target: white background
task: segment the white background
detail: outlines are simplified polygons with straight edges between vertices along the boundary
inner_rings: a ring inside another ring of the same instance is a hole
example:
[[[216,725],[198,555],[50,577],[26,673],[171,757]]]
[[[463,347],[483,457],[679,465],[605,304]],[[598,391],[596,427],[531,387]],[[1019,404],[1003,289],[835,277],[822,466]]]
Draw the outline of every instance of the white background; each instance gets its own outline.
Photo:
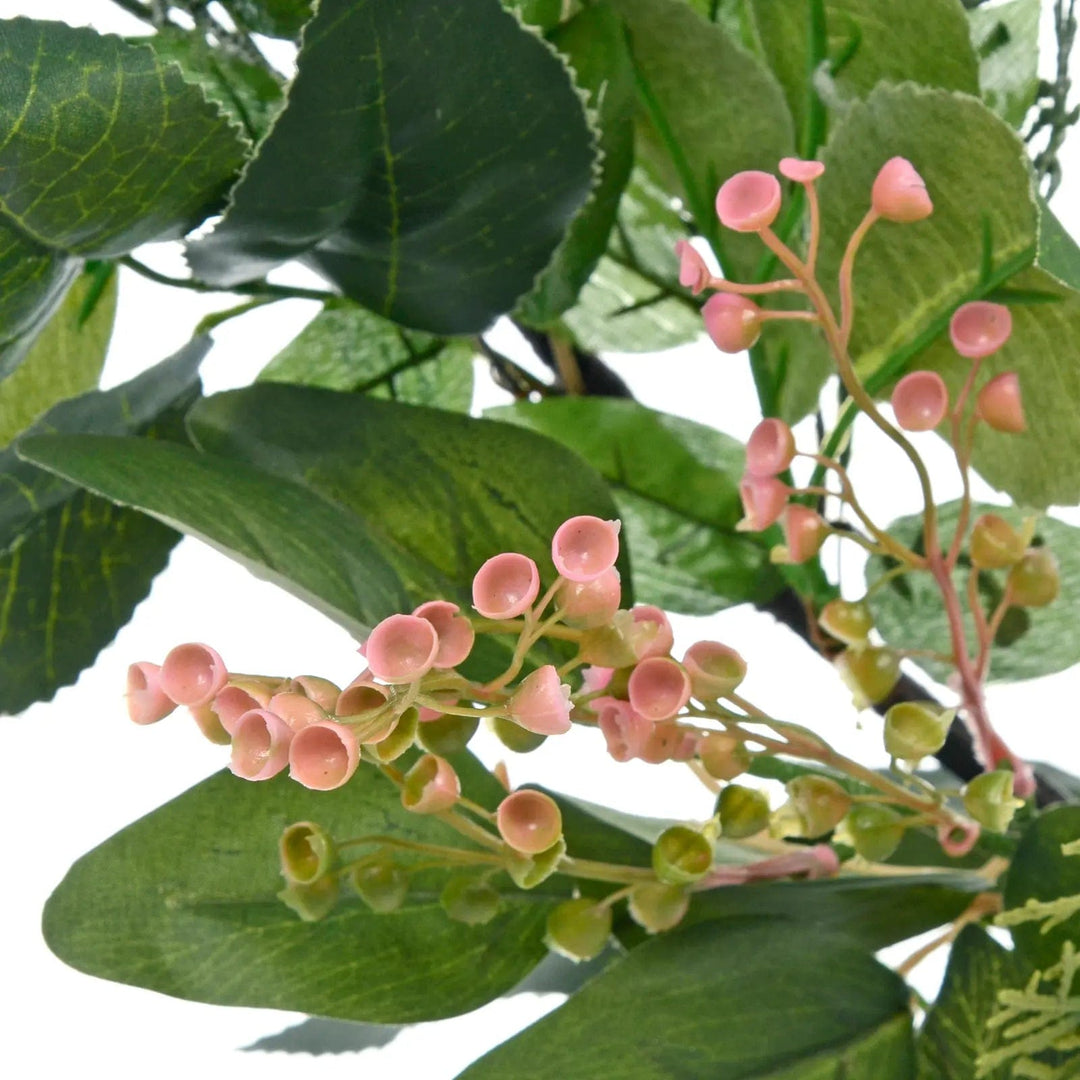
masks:
[[[0,802],[7,835],[0,945],[5,988],[0,1061],[32,1076],[102,1065],[114,1076],[178,1076],[201,1066],[238,1078],[258,1075],[363,1076],[373,1080],[423,1073],[428,1080],[450,1080],[470,1060],[558,1003],[558,996],[518,996],[454,1020],[415,1027],[382,1049],[314,1058],[240,1050],[304,1018],[295,1014],[200,1005],[87,977],[64,966],[46,950],[39,931],[40,908],[74,859],[122,827],[223,766],[226,751],[208,744],[180,717],[146,729],[127,722],[122,697],[126,666],[135,659],[159,660],[175,642],[210,640],[235,670],[312,671],[345,682],[358,670],[354,641],[301,604],[194,541],[184,540],[131,622],[75,687],[3,724],[6,767]],[[877,717],[856,715],[833,673],[788,631],[741,607],[707,621],[676,620],[681,646],[699,637],[714,637],[739,647],[751,665],[745,693],[767,710],[818,727],[842,749],[871,763],[884,763]],[[576,731],[508,764],[513,782],[535,780],[633,811],[667,816],[708,817],[711,799],[686,771],[676,766],[616,765],[604,756],[596,733]],[[705,343],[663,357],[633,356],[615,362],[644,403],[746,436],[758,417],[744,359],[721,356]],[[113,386],[179,348],[201,316],[237,301],[160,288],[123,270],[120,309],[104,382]],[[989,692],[994,718],[1014,748],[1080,773],[1076,702],[1080,697],[1080,667],[1056,676]],[[318,311],[314,303],[288,300],[221,327],[203,372],[207,393],[244,384]],[[901,464],[873,430],[860,430],[856,478],[869,512],[881,521],[918,509],[917,492]],[[104,0],[0,0],[0,17],[27,14],[124,33],[142,33],[142,25]],[[1066,180],[1053,205],[1071,233],[1080,235],[1080,158],[1076,139],[1063,156]],[[940,500],[958,495],[945,447],[932,435],[918,441],[933,466]],[[142,252],[162,269],[183,273],[175,250]],[[931,960],[921,974],[923,991],[933,993],[941,967]],[[480,408],[503,399],[481,372]],[[477,749],[490,764],[506,753],[478,736]],[[1044,33],[1044,70],[1049,70],[1052,43]],[[858,583],[845,578],[849,593],[858,593]],[[1080,525],[1076,509],[1061,515]]]

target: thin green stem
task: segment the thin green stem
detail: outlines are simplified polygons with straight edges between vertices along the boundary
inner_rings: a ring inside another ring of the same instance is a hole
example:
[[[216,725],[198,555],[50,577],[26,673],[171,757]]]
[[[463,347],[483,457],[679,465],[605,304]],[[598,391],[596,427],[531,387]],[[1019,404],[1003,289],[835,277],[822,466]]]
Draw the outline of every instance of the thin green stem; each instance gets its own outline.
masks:
[[[205,316],[196,326],[193,335],[197,337],[209,333],[218,326],[232,319],[269,304],[278,302],[283,298],[275,296],[254,297],[245,303]]]
[[[308,299],[323,302],[342,299],[338,294],[328,291],[276,285],[263,281],[248,282],[223,288],[193,279],[174,278],[154,270],[128,254],[116,261],[155,283],[202,293],[223,293],[280,299]]]

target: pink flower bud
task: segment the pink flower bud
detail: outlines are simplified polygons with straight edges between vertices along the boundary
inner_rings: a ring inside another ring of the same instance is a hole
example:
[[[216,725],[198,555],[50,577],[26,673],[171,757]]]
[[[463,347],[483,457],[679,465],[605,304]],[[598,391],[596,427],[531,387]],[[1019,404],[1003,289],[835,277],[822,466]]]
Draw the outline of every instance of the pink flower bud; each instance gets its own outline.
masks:
[[[734,354],[750,348],[758,339],[761,329],[761,309],[755,302],[742,295],[721,292],[713,295],[703,304],[702,315],[707,332],[714,343],[722,352]]]
[[[746,471],[749,475],[757,477],[772,477],[786,470],[793,460],[796,450],[794,436],[789,426],[784,421],[774,418],[763,419],[755,428],[748,439],[746,450]]]
[[[540,735],[562,734],[570,729],[570,687],[562,683],[555,667],[549,664],[538,669],[523,679],[514,692],[507,705],[507,713],[510,719],[527,730]]]
[[[961,356],[973,359],[986,357],[1001,348],[1010,337],[1012,329],[1012,320],[1010,310],[1003,305],[985,301],[975,301],[960,305],[950,320],[949,333],[953,346]]]
[[[405,775],[401,793],[402,804],[407,809],[416,813],[427,814],[440,813],[453,807],[461,795],[460,781],[453,767],[444,759],[431,754],[424,754]]]
[[[943,824],[938,827],[937,834],[939,842],[944,852],[953,857],[961,857],[968,854],[975,845],[979,838],[981,829],[977,823],[957,821],[950,824]]]
[[[178,646],[170,651],[160,669],[160,689],[179,705],[198,706],[206,704],[224,687],[228,679],[228,673],[222,658],[214,649],[202,644],[192,643]]]
[[[551,848],[559,839],[562,834],[562,817],[558,806],[552,798],[542,792],[526,789],[515,792],[502,800],[496,811],[496,822],[498,830],[504,841],[514,850],[527,855],[536,855]]]
[[[740,491],[745,517],[735,526],[738,531],[762,531],[776,522],[787,504],[790,493],[789,487],[774,477],[757,477],[745,474],[740,484]]]
[[[755,232],[768,227],[776,219],[781,203],[781,190],[779,182],[774,175],[761,171],[750,170],[737,173],[726,181],[719,190],[716,197],[716,211],[719,219],[724,226],[738,232]]]
[[[385,619],[375,626],[365,643],[365,655],[371,671],[375,677],[392,684],[406,684],[416,681],[431,669],[439,648],[439,639],[434,627],[427,619],[412,615],[396,614]]]
[[[557,606],[564,620],[576,626],[587,628],[603,625],[612,619],[621,602],[621,582],[619,573],[613,566],[596,578],[588,582],[566,581],[558,589]]]
[[[891,403],[899,426],[908,431],[926,431],[934,429],[946,416],[949,406],[949,394],[944,382],[936,372],[920,370],[907,374],[897,382],[892,394]]]
[[[236,776],[253,781],[266,780],[281,772],[289,762],[290,743],[293,738],[293,731],[282,719],[267,709],[253,709],[242,715],[236,723],[233,731],[230,769]]]
[[[329,720],[327,712],[304,694],[293,692],[282,692],[272,696],[267,707],[288,724],[293,731],[297,732],[313,723]]]
[[[883,218],[898,223],[914,223],[927,217],[932,213],[933,205],[927,192],[925,183],[910,161],[901,157],[894,157],[882,166],[873,184],[871,197],[874,210]]]
[[[606,667],[593,665],[583,668],[582,673],[582,693],[588,694],[606,688],[610,682],[615,669],[611,667]]]
[[[389,699],[389,690],[375,682],[369,670],[366,670],[340,692],[332,712],[340,719],[348,718],[352,720],[356,720],[383,707]]]
[[[650,605],[636,605],[630,612],[636,633],[632,636],[632,645],[635,657],[639,661],[650,657],[670,655],[674,643],[674,633],[667,615],[660,608]]]
[[[1020,433],[1026,430],[1026,422],[1023,409],[1018,377],[1015,372],[1005,372],[991,379],[978,394],[976,402],[976,414],[994,430],[1005,433]]]
[[[552,559],[558,573],[568,580],[576,582],[589,582],[599,577],[614,566],[619,554],[618,536],[621,522],[603,520],[593,516],[583,515],[570,518],[557,528],[552,541]]]
[[[535,600],[539,591],[539,573],[535,561],[522,554],[509,552],[496,555],[486,561],[474,577],[472,586],[473,606],[483,617],[493,619],[510,619],[522,615]]]
[[[160,666],[149,662],[138,662],[128,666],[126,699],[129,716],[134,723],[144,725],[155,723],[171,713],[176,707],[175,702],[160,688]]]
[[[302,675],[295,678],[290,681],[289,689],[302,693],[328,712],[333,712],[342,689],[329,680],[315,676]]]
[[[202,706],[189,707],[188,712],[205,738],[215,745],[226,746],[231,743],[231,733],[225,729],[211,704]]]
[[[360,762],[360,747],[356,736],[348,726],[331,721],[319,721],[304,728],[293,737],[289,751],[290,777],[309,789],[323,791],[332,790],[342,786],[353,776]]]
[[[674,721],[668,720],[654,724],[638,756],[642,760],[650,764],[658,764],[668,761],[689,761],[697,754],[699,738],[695,732],[684,728]]]
[[[682,286],[689,288],[694,295],[698,294],[708,285],[711,275],[708,267],[704,260],[689,241],[681,240],[675,244],[675,250],[680,260],[679,281]]]
[[[224,729],[231,735],[240,717],[248,711],[268,706],[271,696],[263,684],[247,680],[237,680],[224,687],[214,698],[210,706],[217,716]]]
[[[649,720],[656,721],[672,718],[685,706],[691,695],[692,689],[690,677],[682,665],[669,657],[649,657],[636,665],[628,680],[628,694],[630,703],[634,710]]]
[[[793,564],[801,564],[812,558],[817,554],[828,534],[826,523],[816,510],[801,504],[789,504],[785,509],[782,522],[787,552],[787,561]]]
[[[437,633],[439,645],[433,666],[439,670],[453,668],[465,661],[471,651],[475,640],[475,633],[468,618],[460,614],[459,606],[450,602],[436,600],[422,604],[414,610],[413,615],[425,619],[431,623]]]
[[[815,160],[807,160],[791,157],[784,157],[779,164],[779,171],[785,178],[795,182],[806,184],[813,182],[822,175],[825,170],[824,164]]]
[[[700,641],[693,644],[687,649],[683,663],[691,681],[693,697],[702,702],[712,702],[732,692],[742,681],[746,673],[746,662],[736,650],[715,641]]]
[[[597,715],[599,728],[604,737],[609,755],[617,762],[626,762],[641,755],[653,728],[653,722],[635,712],[628,702],[611,697],[595,698],[591,704]]]

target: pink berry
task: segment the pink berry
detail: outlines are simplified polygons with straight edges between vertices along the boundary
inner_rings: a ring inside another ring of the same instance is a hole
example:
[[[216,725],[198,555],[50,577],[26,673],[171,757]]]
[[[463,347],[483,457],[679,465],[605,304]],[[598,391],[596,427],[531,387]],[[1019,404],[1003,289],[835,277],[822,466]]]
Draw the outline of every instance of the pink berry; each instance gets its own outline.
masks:
[[[893,157],[882,166],[873,184],[871,199],[873,208],[882,218],[899,223],[913,223],[928,217],[932,212],[933,206],[924,181],[909,160],[901,157]]]
[[[1005,372],[991,379],[978,394],[976,402],[976,414],[994,430],[1005,433],[1020,433],[1026,430],[1026,422],[1024,414],[1018,376],[1015,372]]]
[[[496,822],[498,830],[504,841],[514,850],[527,855],[536,855],[551,848],[559,839],[562,833],[562,818],[558,805],[547,795],[538,791],[525,789],[514,792],[502,800],[496,811]]]
[[[324,678],[316,676],[303,675],[291,679],[287,689],[302,693],[328,712],[333,712],[342,689],[334,683]]]
[[[740,493],[744,510],[744,517],[735,528],[740,531],[762,531],[778,521],[787,503],[790,493],[790,488],[774,477],[758,477],[751,475],[745,475],[740,484]]]
[[[649,657],[636,665],[628,680],[628,696],[632,708],[648,720],[658,721],[672,718],[685,706],[691,695],[692,690],[690,677],[682,665],[669,657]]]
[[[254,709],[242,715],[235,724],[232,736],[231,771],[241,778],[253,781],[266,780],[281,772],[289,762],[290,746],[294,731],[279,717],[267,709]]]
[[[707,286],[711,278],[711,274],[707,265],[702,257],[688,240],[679,240],[675,246],[675,250],[680,259],[679,280],[681,285],[691,290],[692,294],[697,295]]]
[[[523,679],[514,692],[507,705],[507,712],[510,719],[527,730],[540,735],[562,734],[570,730],[570,688],[562,683],[555,666],[549,664],[539,668]]]
[[[564,620],[574,625],[585,628],[603,625],[611,621],[621,602],[621,578],[615,567],[611,567],[598,577],[588,582],[566,581],[559,587],[557,606]]]
[[[791,157],[784,157],[779,164],[779,171],[785,178],[795,182],[807,184],[812,182],[819,178],[825,170],[824,164],[815,160],[807,160]]]
[[[461,796],[460,781],[453,767],[444,759],[431,754],[424,754],[405,775],[401,793],[402,804],[410,811],[423,814],[435,814],[451,809]]]
[[[147,662],[138,662],[129,666],[127,677],[127,690],[126,697],[129,717],[136,724],[145,725],[157,722],[172,712],[176,707],[176,703],[160,688],[160,666]]]
[[[192,706],[200,706],[208,703],[225,686],[228,679],[228,671],[220,655],[214,649],[202,644],[191,643],[177,646],[168,653],[160,669],[160,689],[177,704]]]
[[[304,694],[287,691],[276,694],[271,698],[267,707],[288,724],[293,731],[297,732],[313,723],[329,720],[327,712]]]
[[[568,580],[582,583],[594,580],[613,567],[618,557],[620,523],[616,521],[606,521],[593,516],[583,515],[570,518],[557,528],[552,540],[552,559],[558,573]]]
[[[702,315],[707,332],[714,343],[722,352],[734,354],[750,348],[759,338],[761,327],[761,309],[755,302],[741,295],[720,292],[713,295],[705,303],[702,309]]]
[[[625,762],[641,755],[653,728],[653,722],[635,712],[628,702],[611,697],[595,698],[591,704],[597,716],[599,729],[604,736],[608,753],[615,761]]]
[[[492,557],[484,563],[474,577],[472,586],[473,606],[483,617],[493,619],[510,619],[522,615],[536,599],[539,591],[539,572],[534,560],[522,554],[507,552]]]
[[[439,644],[433,667],[440,670],[453,668],[464,662],[471,652],[476,635],[468,618],[461,614],[459,606],[450,602],[437,600],[424,603],[414,610],[413,615],[425,619],[431,623],[437,633]]]
[[[768,418],[761,421],[754,429],[747,442],[746,453],[746,470],[748,474],[758,477],[775,476],[788,468],[794,458],[796,450],[794,435],[788,424],[778,418]]]
[[[1003,305],[984,301],[975,301],[960,305],[950,320],[949,332],[952,343],[957,352],[966,358],[977,359],[985,357],[1000,349],[1011,336],[1012,320],[1010,310]]]
[[[826,523],[816,510],[801,504],[789,504],[785,509],[782,520],[788,559],[791,564],[801,564],[812,558],[817,554],[828,534]]]
[[[319,721],[304,728],[293,737],[289,752],[290,777],[311,790],[327,791],[340,787],[352,777],[360,763],[360,747],[356,736],[348,726],[331,721]]]
[[[899,427],[909,431],[932,431],[946,416],[949,406],[949,394],[944,382],[936,372],[921,370],[907,374],[897,382],[890,399]]]
[[[695,732],[681,727],[676,721],[668,720],[655,723],[637,757],[650,764],[658,764],[668,761],[688,761],[694,757],[698,749],[699,737]]]
[[[271,695],[265,692],[252,692],[255,688],[236,685],[227,685],[214,698],[210,706],[217,716],[222,726],[230,735],[234,732],[236,724],[245,712],[268,706]]]
[[[775,219],[779,211],[781,200],[781,190],[779,182],[772,174],[753,169],[735,174],[722,185],[716,196],[716,212],[722,224],[736,232],[756,232],[768,227]]]
[[[661,608],[651,605],[636,605],[630,612],[634,624],[635,634],[632,644],[635,656],[638,661],[655,656],[668,656],[674,646],[674,633],[669,619]]]
[[[439,639],[434,627],[427,619],[412,615],[396,614],[385,619],[375,626],[365,643],[365,657],[374,676],[390,684],[407,684],[417,680],[430,670],[438,653]]]

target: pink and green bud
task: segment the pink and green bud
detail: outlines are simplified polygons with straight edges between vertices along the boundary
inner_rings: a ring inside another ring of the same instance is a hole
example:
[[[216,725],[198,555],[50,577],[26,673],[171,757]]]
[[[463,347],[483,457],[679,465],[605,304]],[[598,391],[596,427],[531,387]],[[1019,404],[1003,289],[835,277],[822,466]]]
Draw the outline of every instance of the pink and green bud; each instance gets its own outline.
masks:
[[[1012,604],[1019,607],[1040,607],[1048,605],[1056,599],[1060,591],[1060,576],[1058,562],[1053,553],[1044,546],[1029,549],[1008,573],[1006,581],[1009,597]]]
[[[226,730],[213,708],[212,704],[194,707],[190,707],[188,711],[203,736],[214,745],[225,746],[230,745],[232,738],[232,733]]]
[[[1026,424],[1018,376],[1015,372],[1005,372],[989,380],[978,393],[976,400],[976,415],[995,431],[1014,434],[1025,432]]]
[[[292,882],[277,894],[278,898],[302,919],[309,922],[318,921],[330,913],[336,905],[340,895],[340,887],[337,877],[333,875],[327,875],[308,885]]]
[[[745,517],[735,526],[738,531],[763,531],[778,521],[788,502],[791,490],[786,484],[774,477],[758,477],[747,474],[742,478],[739,489]]]
[[[581,583],[593,581],[614,567],[619,554],[619,540],[620,522],[603,520],[593,516],[583,515],[570,518],[557,528],[552,541],[552,559],[558,573],[567,580]]]
[[[956,821],[950,824],[939,825],[937,832],[938,839],[943,851],[953,857],[962,857],[968,854],[973,849],[981,834],[981,829],[979,825],[973,822]]]
[[[241,716],[249,710],[268,707],[272,694],[260,685],[239,681],[224,687],[214,698],[210,705],[225,730],[231,735]]]
[[[571,688],[562,682],[555,667],[549,664],[539,668],[523,679],[514,692],[506,706],[507,714],[512,721],[527,730],[540,735],[553,735],[566,733],[571,727],[570,714],[571,709],[570,698]]]
[[[638,658],[634,645],[652,639],[653,633],[647,633],[645,625],[638,626],[629,611],[619,610],[608,623],[583,630],[578,645],[578,658],[583,662],[602,669],[618,669],[634,664]]]
[[[669,619],[663,610],[653,605],[637,605],[629,611],[633,623],[632,644],[636,660],[669,655],[674,644],[674,633]]]
[[[738,353],[752,347],[760,337],[762,321],[762,310],[754,301],[742,295],[729,293],[715,293],[704,303],[702,310],[702,316],[708,335],[720,351],[730,354]]]
[[[528,855],[536,855],[554,846],[562,835],[562,817],[558,806],[552,798],[542,792],[529,789],[521,789],[509,795],[501,801],[496,812],[496,822],[498,830],[504,841],[517,852]]]
[[[784,421],[774,418],[768,418],[763,420],[755,427],[746,444],[746,473],[751,476],[760,477],[775,476],[788,468],[795,456],[796,446],[792,430]]]
[[[825,170],[825,165],[819,161],[802,159],[791,157],[784,157],[779,163],[779,172],[787,179],[797,183],[808,184],[813,182],[821,176]]]
[[[925,182],[909,160],[901,157],[893,157],[882,166],[873,184],[871,198],[873,208],[882,218],[899,223],[913,223],[924,219],[932,213],[933,205],[926,188]]]
[[[751,756],[743,741],[729,732],[710,732],[701,739],[698,746],[698,755],[704,768],[709,775],[719,780],[730,781],[745,773],[751,764]]]
[[[794,778],[786,784],[786,790],[800,821],[802,835],[809,838],[816,838],[831,832],[848,813],[852,805],[851,797],[836,781],[820,775],[808,774]]]
[[[389,700],[390,692],[386,687],[375,682],[370,671],[366,670],[340,692],[333,711],[339,720],[353,723],[368,719],[384,708]]]
[[[682,921],[689,907],[689,895],[683,887],[662,882],[644,882],[633,887],[628,899],[628,912],[633,920],[651,935],[672,929]]]
[[[673,720],[654,723],[643,746],[638,755],[640,759],[650,764],[658,764],[668,761],[688,761],[694,758],[698,750],[699,738],[698,733],[692,729],[685,728]]]
[[[986,513],[977,518],[973,525],[969,549],[971,561],[976,568],[984,570],[1005,569],[1019,562],[1025,554],[1030,537],[1019,532],[1003,518],[993,513]]]
[[[292,729],[277,715],[265,709],[254,709],[242,715],[233,729],[230,768],[235,775],[247,780],[258,781],[269,779],[283,770],[289,762],[291,742],[294,736]]]
[[[798,503],[792,503],[786,506],[781,520],[786,544],[780,548],[780,557],[772,560],[790,564],[802,564],[816,557],[828,535],[828,526],[819,513],[812,508]]]
[[[441,757],[452,756],[464,750],[475,733],[479,725],[479,718],[448,715],[425,721],[422,716],[416,735],[417,742],[424,750]]]
[[[549,949],[575,962],[593,959],[603,951],[611,935],[612,916],[610,907],[598,905],[593,899],[582,897],[561,903],[548,915],[545,942]]]
[[[510,720],[500,716],[487,718],[487,725],[504,747],[517,754],[525,754],[533,752],[546,742],[547,736],[529,731]]]
[[[735,174],[722,185],[717,194],[715,205],[717,216],[724,226],[738,232],[756,232],[769,227],[777,216],[781,203],[781,187],[776,177],[769,173],[755,170],[748,170]]]
[[[1016,810],[1024,804],[1022,799],[1014,798],[1014,774],[1007,768],[981,774],[969,782],[964,788],[963,801],[965,809],[980,825],[994,832],[1005,832],[1011,822]]]
[[[470,875],[463,874],[450,877],[440,896],[440,903],[446,913],[452,920],[472,926],[486,924],[498,915],[502,907],[502,898],[496,889],[485,880],[480,880]]]
[[[730,647],[715,641],[699,641],[689,647],[684,656],[683,665],[691,680],[692,696],[702,703],[714,702],[732,693],[743,681],[747,669],[745,661],[737,651]]]
[[[401,791],[401,800],[404,807],[413,812],[423,814],[436,814],[451,809],[460,798],[461,788],[459,779],[454,769],[445,759],[426,753],[405,774]]]
[[[696,295],[702,292],[708,285],[712,276],[705,261],[689,241],[681,240],[675,244],[675,251],[680,260],[679,275],[679,283]]]
[[[522,554],[511,552],[495,555],[486,561],[474,577],[472,586],[473,606],[483,617],[496,620],[516,618],[528,610],[537,597],[540,585],[538,568],[532,559]]]
[[[432,667],[442,670],[453,668],[464,662],[471,652],[475,639],[475,633],[469,619],[460,613],[459,606],[450,602],[436,600],[422,604],[414,610],[413,615],[425,619],[432,624],[438,639],[438,648]]]
[[[864,601],[849,601],[841,599],[834,599],[825,604],[818,617],[819,625],[833,638],[857,649],[865,645],[874,624],[873,617],[869,607]]]
[[[594,700],[591,704],[597,715],[599,728],[605,740],[608,753],[615,761],[624,763],[641,755],[653,729],[653,723],[635,712],[627,701],[607,697]]]
[[[1012,333],[1012,320],[1010,310],[1003,305],[985,301],[975,301],[961,305],[952,316],[949,327],[949,336],[954,347],[961,356],[972,359],[981,359],[994,353],[1006,343]]]
[[[885,700],[894,688],[900,677],[900,660],[895,651],[887,647],[871,646],[862,649],[848,648],[835,659],[834,663],[842,679],[852,693],[854,707],[861,710]]]
[[[365,643],[364,654],[373,676],[389,684],[407,684],[417,681],[432,668],[439,649],[439,639],[433,624],[425,618],[413,615],[396,614],[385,619],[375,626]]]
[[[375,861],[362,864],[354,868],[349,875],[352,885],[362,900],[374,913],[386,914],[400,909],[407,897],[409,886],[409,873],[391,858],[384,857]]]
[[[604,625],[613,618],[621,603],[621,583],[618,571],[612,567],[596,578],[587,582],[565,581],[559,588],[556,604],[564,621],[571,625],[586,628]]]
[[[917,762],[924,757],[937,753],[944,744],[956,711],[952,709],[944,709],[934,701],[916,702],[898,702],[886,711],[884,725],[884,741],[887,752],[894,758],[909,762]]]
[[[859,855],[870,861],[884,861],[895,852],[903,837],[904,828],[902,816],[890,807],[874,803],[863,803],[853,806],[843,822],[843,833]]]
[[[266,706],[287,723],[294,731],[298,731],[310,724],[328,720],[329,716],[324,709],[305,695],[295,692],[286,691],[274,695]]]
[[[127,685],[126,698],[129,717],[135,724],[148,725],[159,721],[175,710],[177,704],[161,689],[160,678],[161,666],[148,662],[138,662],[129,666],[127,676]]]
[[[177,646],[168,653],[159,672],[159,688],[177,704],[189,706],[201,706],[209,703],[228,681],[228,671],[220,655],[210,647],[196,642]]]
[[[731,839],[740,839],[758,834],[768,827],[770,815],[769,801],[765,793],[757,789],[729,782],[718,795],[717,808],[722,836]]]
[[[332,839],[325,829],[313,822],[305,821],[292,824],[285,829],[279,841],[279,853],[282,873],[288,881],[303,885],[310,885],[333,870],[337,860],[337,851]]]
[[[396,760],[415,744],[419,723],[419,709],[410,706],[398,716],[389,731],[375,740],[364,744],[372,755],[380,762],[386,764]]]
[[[680,663],[668,657],[649,657],[638,663],[629,677],[628,686],[629,702],[634,711],[652,722],[674,718],[689,700],[692,692],[690,676]]]
[[[341,693],[341,688],[329,680],[317,676],[303,675],[290,680],[290,684],[287,688],[296,692],[302,693],[328,713],[335,711],[337,701]]]
[[[893,391],[891,402],[898,425],[905,430],[915,432],[934,430],[948,414],[949,404],[948,390],[940,375],[932,371],[920,370],[909,373],[898,381]]]
[[[308,789],[323,791],[336,789],[345,784],[357,770],[360,760],[360,747],[356,736],[350,727],[331,721],[322,721],[307,726],[293,737],[289,751],[290,777]]]
[[[535,888],[558,870],[560,861],[566,854],[566,844],[561,835],[550,847],[531,856],[519,853],[510,856],[505,865],[507,873],[519,888],[527,890]]]
[[[652,848],[652,867],[658,879],[667,885],[687,885],[699,880],[707,874],[712,865],[714,854],[712,844],[699,832],[682,824],[667,828],[659,837]]]

